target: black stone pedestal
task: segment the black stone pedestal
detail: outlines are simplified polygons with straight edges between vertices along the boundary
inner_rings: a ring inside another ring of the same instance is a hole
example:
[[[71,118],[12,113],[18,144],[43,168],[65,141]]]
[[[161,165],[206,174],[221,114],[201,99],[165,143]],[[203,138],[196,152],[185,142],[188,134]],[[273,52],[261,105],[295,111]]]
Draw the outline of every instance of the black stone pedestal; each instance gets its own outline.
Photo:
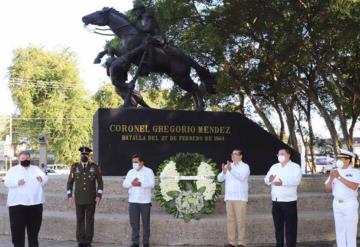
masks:
[[[148,167],[152,168],[155,173],[159,163],[180,152],[200,153],[217,162],[220,168],[221,163],[230,160],[230,152],[236,148],[242,149],[244,153],[243,160],[250,165],[251,175],[258,175],[265,174],[271,165],[277,162],[277,152],[280,147],[288,146],[252,121],[238,113],[216,112],[174,111],[147,109],[133,109],[99,109],[94,116],[93,126],[94,130],[94,160],[100,165],[104,175],[125,175],[131,167],[131,156],[136,153],[142,154]],[[292,160],[300,164],[300,155],[292,149]]]

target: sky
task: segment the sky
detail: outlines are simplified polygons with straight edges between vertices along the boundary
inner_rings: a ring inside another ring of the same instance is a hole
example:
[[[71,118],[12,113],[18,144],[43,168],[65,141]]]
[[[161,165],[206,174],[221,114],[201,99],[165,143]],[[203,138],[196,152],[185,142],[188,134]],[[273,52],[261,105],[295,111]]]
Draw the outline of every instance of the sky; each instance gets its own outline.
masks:
[[[93,60],[102,49],[106,40],[112,38],[94,34],[85,30],[81,20],[82,16],[89,14],[104,7],[113,7],[121,12],[131,9],[132,5],[132,0],[12,0],[10,1],[0,1],[0,36],[2,37],[0,43],[0,114],[8,114],[15,111],[7,84],[8,84],[8,68],[11,63],[14,49],[19,48],[24,48],[30,45],[41,46],[49,50],[58,50],[68,47],[77,54],[77,60],[81,78],[88,90],[93,93],[97,90],[101,83],[109,80],[103,67],[93,64]]]

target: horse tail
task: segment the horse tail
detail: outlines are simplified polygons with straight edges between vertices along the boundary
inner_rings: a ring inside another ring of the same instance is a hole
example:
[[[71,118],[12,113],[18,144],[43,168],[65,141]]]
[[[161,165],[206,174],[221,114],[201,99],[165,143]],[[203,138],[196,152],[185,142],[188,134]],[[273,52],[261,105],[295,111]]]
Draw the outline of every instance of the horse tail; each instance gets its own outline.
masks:
[[[190,64],[192,68],[194,68],[197,73],[199,77],[201,82],[205,85],[206,91],[211,94],[216,94],[217,90],[216,85],[217,87],[216,78],[216,73],[212,73],[207,69],[202,66],[189,56],[186,56],[188,61]]]

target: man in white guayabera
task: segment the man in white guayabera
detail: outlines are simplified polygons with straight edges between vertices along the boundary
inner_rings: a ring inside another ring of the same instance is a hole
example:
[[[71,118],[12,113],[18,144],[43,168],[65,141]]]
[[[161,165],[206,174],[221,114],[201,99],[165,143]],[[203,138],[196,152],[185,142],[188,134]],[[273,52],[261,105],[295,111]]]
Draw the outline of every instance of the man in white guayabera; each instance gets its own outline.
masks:
[[[329,177],[325,183],[325,192],[332,192],[334,198],[333,203],[333,210],[335,222],[336,240],[338,247],[357,247],[357,239],[358,211],[359,205],[357,197],[358,195],[358,189],[360,182],[360,174],[359,170],[353,168],[352,164],[356,163],[357,156],[353,153],[344,149],[340,149],[337,157],[336,168],[331,171]],[[354,158],[354,163],[352,162]]]
[[[302,176],[300,165],[291,161],[290,158],[290,149],[286,148],[281,148],[278,152],[278,159],[279,163],[272,165],[264,180],[267,185],[271,186],[271,194],[273,207],[272,208],[273,221],[275,227],[276,247],[284,247],[284,231],[285,229],[286,247],[295,247],[297,239],[297,226],[298,222],[297,207],[297,188],[300,183]]]
[[[142,220],[143,232],[143,247],[149,247],[150,229],[150,221],[151,199],[152,195],[151,191],[154,187],[155,183],[155,177],[153,171],[149,168],[144,166],[144,160],[141,155],[134,154],[132,158],[133,167],[127,174],[125,179],[123,183],[123,187],[129,189],[129,211],[130,223],[132,230],[132,243],[131,247],[139,247],[140,223],[140,215]]]
[[[45,200],[44,196],[43,187],[47,182],[48,178],[38,166],[31,165],[30,153],[27,151],[22,151],[19,155],[19,164],[10,168],[10,169],[4,179],[5,186],[9,189],[7,201],[7,205],[9,208],[9,214],[12,240],[14,247],[21,247],[25,246],[25,230],[27,231],[28,241],[28,247],[39,247],[38,236],[42,222],[43,204]]]
[[[248,198],[248,178],[250,174],[250,170],[248,165],[242,161],[243,155],[241,150],[235,148],[231,155],[232,162],[228,161],[227,160],[227,164],[222,164],[222,172],[218,176],[218,182],[225,182],[225,197],[227,217],[227,225],[228,243],[225,247],[231,247],[235,246],[244,247],[245,245],[245,237],[246,215],[247,206]],[[236,236],[236,231],[237,233],[237,239]]]

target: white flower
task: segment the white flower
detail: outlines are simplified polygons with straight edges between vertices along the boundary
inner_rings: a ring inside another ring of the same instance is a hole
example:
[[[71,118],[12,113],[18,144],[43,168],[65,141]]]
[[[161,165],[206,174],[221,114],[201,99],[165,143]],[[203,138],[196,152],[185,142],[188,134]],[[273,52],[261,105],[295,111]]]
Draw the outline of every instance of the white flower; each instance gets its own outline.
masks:
[[[170,162],[166,164],[163,170],[160,174],[160,181],[159,185],[161,190],[161,193],[165,201],[169,201],[174,199],[167,194],[170,191],[180,191],[180,188],[178,184],[178,181],[173,179],[161,179],[161,177],[167,177],[167,176],[171,177],[176,176],[174,177],[179,176],[179,174],[176,168],[176,163],[172,161],[170,161]]]
[[[175,201],[177,209],[178,210],[180,214],[179,216],[181,217],[185,214],[191,214],[200,212],[204,205],[203,195],[201,193],[188,191],[181,191],[179,195],[176,199]]]
[[[201,163],[198,168],[198,174],[196,175],[200,176],[213,177],[213,179],[198,180],[196,181],[197,189],[200,189],[201,187],[205,187],[204,198],[206,200],[211,200],[216,190],[216,185],[214,181],[213,181],[215,176],[214,172],[209,164],[205,162],[201,162]]]

